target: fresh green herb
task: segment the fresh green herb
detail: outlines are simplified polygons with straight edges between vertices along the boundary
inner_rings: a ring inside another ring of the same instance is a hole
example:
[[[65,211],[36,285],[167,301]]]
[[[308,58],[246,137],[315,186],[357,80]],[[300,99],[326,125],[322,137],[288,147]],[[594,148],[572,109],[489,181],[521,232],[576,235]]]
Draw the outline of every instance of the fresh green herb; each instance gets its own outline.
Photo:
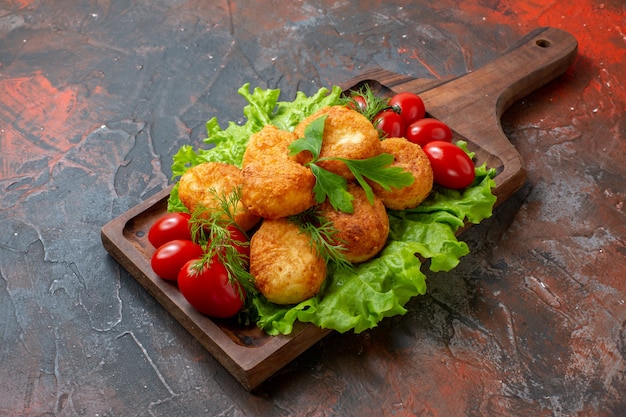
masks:
[[[343,99],[345,104],[364,115],[370,122],[373,122],[375,117],[382,111],[391,109],[388,98],[384,98],[376,94],[368,84],[364,84],[357,90],[352,90],[348,96]],[[363,108],[354,97],[360,96],[365,100],[365,105]]]
[[[289,217],[290,221],[298,225],[301,231],[310,237],[310,243],[317,254],[328,262],[332,262],[341,270],[352,268],[352,264],[347,260],[343,252],[346,251],[345,242],[336,237],[338,230],[334,227],[332,222],[327,219],[320,213],[319,206],[315,206],[303,212]]]
[[[227,270],[230,284],[239,283],[233,287],[244,291],[239,294],[243,301],[247,299],[246,295],[252,295],[257,293],[254,283],[254,279],[248,270],[249,258],[237,248],[244,248],[249,246],[249,240],[242,241],[234,238],[234,230],[241,232],[242,236],[247,237],[245,231],[241,230],[234,219],[236,214],[238,203],[241,198],[241,187],[237,187],[231,194],[224,193],[220,194],[213,187],[208,190],[218,202],[218,208],[201,206],[195,209],[191,215],[191,234],[195,241],[203,247],[204,254],[200,262],[193,267],[200,270],[203,266],[212,262],[215,257]]]
[[[324,127],[327,115],[323,115],[312,121],[305,129],[305,137],[297,139],[289,147],[292,156],[300,152],[305,151],[311,152],[314,161],[318,160],[321,152]]]
[[[306,164],[312,171],[317,180],[313,190],[316,202],[321,203],[327,198],[334,209],[347,213],[353,213],[352,196],[347,190],[347,180],[341,176],[321,168],[317,163],[321,161],[336,160],[344,162],[357,181],[365,191],[369,202],[373,204],[374,200],[374,194],[366,178],[379,184],[388,191],[391,187],[400,188],[410,185],[415,181],[412,174],[399,167],[392,167],[388,166],[393,162],[393,156],[389,154],[381,154],[374,157],[358,160],[335,157],[319,158],[323,141],[323,133],[326,116],[324,115],[314,120],[305,128],[304,137],[296,140],[289,145],[290,155],[295,155],[303,151],[310,151],[313,157],[311,161]]]
[[[401,188],[413,184],[415,179],[412,174],[399,167],[392,167],[390,166],[394,159],[393,155],[385,153],[373,157],[361,160],[353,160],[341,158],[337,158],[345,163],[353,174],[358,182],[364,190],[369,201],[373,204],[374,198],[374,194],[370,186],[364,177],[379,184],[382,188],[388,191],[392,188]]]
[[[345,178],[339,175],[324,169],[313,163],[307,164],[316,178],[316,183],[313,189],[315,201],[319,204],[327,198],[334,209],[347,213],[353,213],[354,208],[352,202],[354,198],[347,190],[348,186]]]

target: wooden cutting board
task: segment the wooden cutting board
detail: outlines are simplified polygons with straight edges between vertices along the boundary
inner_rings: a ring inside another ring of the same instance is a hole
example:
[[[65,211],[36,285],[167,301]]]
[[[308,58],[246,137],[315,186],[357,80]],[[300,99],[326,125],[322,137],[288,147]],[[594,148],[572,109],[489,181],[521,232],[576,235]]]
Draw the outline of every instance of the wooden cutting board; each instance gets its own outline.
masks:
[[[525,179],[525,172],[521,158],[501,129],[500,120],[502,113],[513,103],[565,72],[574,60],[577,52],[577,40],[568,33],[554,28],[540,28],[528,34],[506,52],[480,69],[456,78],[428,80],[418,79],[381,70],[374,70],[363,74],[345,85],[344,90],[358,89],[364,82],[384,96],[406,91],[420,94],[430,116],[440,119],[450,126],[456,138],[466,140],[471,150],[475,151],[478,164],[486,163],[497,170],[495,194],[499,205],[521,187]],[[210,319],[191,308],[175,286],[155,275],[150,266],[150,259],[154,251],[146,236],[151,224],[166,211],[170,187],[111,221],[102,228],[101,235],[104,247],[122,266],[248,390],[253,389],[330,332],[309,324],[297,323],[292,334],[288,336],[269,336],[255,327],[247,328],[238,327],[229,322]]]

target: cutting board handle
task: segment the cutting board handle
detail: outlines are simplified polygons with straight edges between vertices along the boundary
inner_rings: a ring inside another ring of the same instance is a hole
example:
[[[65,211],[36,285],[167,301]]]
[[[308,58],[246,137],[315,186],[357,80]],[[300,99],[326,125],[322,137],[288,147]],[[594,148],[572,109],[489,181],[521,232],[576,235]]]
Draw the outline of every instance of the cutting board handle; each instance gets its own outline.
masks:
[[[554,28],[539,28],[530,33],[497,58],[477,70],[451,80],[422,94],[428,110],[434,117],[447,114],[446,120],[450,127],[461,135],[470,138],[485,138],[479,143],[483,148],[503,161],[504,169],[497,177],[495,194],[503,201],[523,184],[525,176],[522,158],[501,129],[501,116],[509,106],[565,72],[574,61],[577,51],[577,41],[570,33]]]
[[[479,69],[448,81],[428,94],[428,100],[432,102],[432,111],[436,112],[441,108],[459,110],[478,104],[489,106],[488,110],[495,111],[497,116],[501,115],[511,104],[564,73],[572,63],[577,53],[577,40],[570,34],[562,30],[547,27],[537,29],[525,36],[498,57]],[[452,103],[450,97],[455,99]]]
[[[520,155],[501,129],[501,116],[510,105],[564,73],[570,66],[576,57],[578,45],[576,39],[569,33],[556,28],[544,27],[532,31],[492,61],[476,70],[452,79],[436,80],[417,79],[407,76],[376,70],[364,74],[354,81],[383,80],[382,84],[393,92],[411,91],[419,94],[425,102],[427,112],[432,116],[445,122],[457,133],[473,142],[501,161],[502,170],[496,177],[496,188],[494,192],[499,201],[504,201],[524,183],[525,172]]]

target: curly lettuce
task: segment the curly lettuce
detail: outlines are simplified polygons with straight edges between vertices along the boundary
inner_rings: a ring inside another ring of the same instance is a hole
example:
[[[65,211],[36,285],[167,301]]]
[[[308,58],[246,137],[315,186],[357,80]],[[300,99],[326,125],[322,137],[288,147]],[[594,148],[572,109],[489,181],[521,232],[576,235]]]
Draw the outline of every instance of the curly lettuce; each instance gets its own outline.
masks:
[[[330,264],[328,277],[321,291],[314,297],[292,306],[279,306],[257,296],[253,301],[258,313],[257,325],[271,335],[290,334],[296,321],[312,323],[317,326],[342,332],[352,331],[358,333],[374,327],[385,318],[406,313],[405,305],[411,298],[426,293],[426,276],[422,270],[422,263],[428,259],[431,272],[448,271],[457,266],[461,258],[469,253],[468,245],[457,239],[456,232],[467,223],[475,224],[491,216],[496,199],[491,191],[495,186],[495,171],[484,166],[476,167],[476,177],[472,185],[464,190],[452,190],[436,186],[428,199],[416,208],[402,211],[389,210],[390,230],[387,244],[378,256],[349,270],[333,268]],[[225,130],[220,128],[215,117],[206,123],[208,136],[205,142],[209,147],[197,150],[185,145],[174,155],[172,169],[174,177],[178,177],[191,167],[206,161],[231,163],[240,166],[249,137],[269,123],[285,130],[293,130],[301,120],[323,107],[341,103],[341,89],[336,86],[330,90],[323,88],[309,97],[300,91],[292,101],[279,101],[280,90],[256,88],[250,93],[248,83],[237,91],[249,102],[242,111],[247,120],[243,126],[230,122]],[[170,211],[185,211],[174,186],[167,206]]]

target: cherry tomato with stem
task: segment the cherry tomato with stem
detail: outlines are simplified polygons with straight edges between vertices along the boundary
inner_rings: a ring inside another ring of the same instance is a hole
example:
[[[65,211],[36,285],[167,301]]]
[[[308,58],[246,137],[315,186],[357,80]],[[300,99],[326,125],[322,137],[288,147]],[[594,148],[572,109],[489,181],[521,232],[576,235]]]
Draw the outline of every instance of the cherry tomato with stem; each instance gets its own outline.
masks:
[[[431,118],[423,118],[412,123],[408,126],[405,135],[406,139],[423,147],[428,143],[432,141],[442,141],[451,142],[453,138],[451,129],[444,123],[437,119]]]
[[[215,255],[210,261],[199,265],[200,259],[189,260],[182,268],[178,276],[178,288],[189,304],[201,313],[213,318],[227,318],[232,317],[239,312],[244,303],[243,291],[237,282],[231,283],[229,280],[228,271]]]
[[[394,137],[403,137],[406,129],[404,119],[399,114],[392,110],[386,110],[377,114],[374,119],[373,126],[378,130],[382,132],[383,137],[389,138]]]
[[[190,214],[182,212],[172,212],[164,215],[157,219],[148,231],[148,241],[156,248],[158,248],[169,241],[180,239],[185,240],[192,240],[189,222],[191,217]]]
[[[433,141],[426,144],[423,148],[430,162],[433,172],[434,178],[434,182],[442,186],[453,189],[463,189],[472,184],[475,178],[475,168],[473,162],[464,150],[458,146],[452,143],[444,141]]]
[[[176,281],[180,271],[187,261],[203,256],[203,250],[201,246],[189,240],[172,240],[160,246],[154,253],[151,258],[151,267],[156,274],[163,279],[170,281]]]
[[[416,94],[408,92],[404,92],[393,95],[389,101],[389,105],[398,113],[402,116],[407,126],[415,121],[425,117],[425,106],[423,100]]]

